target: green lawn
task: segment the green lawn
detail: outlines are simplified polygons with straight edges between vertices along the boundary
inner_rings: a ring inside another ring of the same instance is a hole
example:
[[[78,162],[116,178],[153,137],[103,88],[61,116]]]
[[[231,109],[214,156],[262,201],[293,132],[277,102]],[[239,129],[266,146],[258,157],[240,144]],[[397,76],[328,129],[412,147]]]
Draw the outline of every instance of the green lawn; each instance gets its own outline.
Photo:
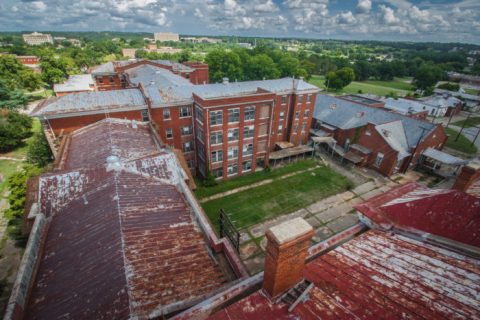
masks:
[[[476,146],[471,144],[471,141],[466,138],[465,136],[461,135],[459,137],[458,141],[455,141],[456,138],[458,134],[458,132],[450,128],[445,128],[446,133],[450,136],[449,137],[445,145],[449,148],[462,152],[469,154],[476,154],[477,150]]]
[[[273,169],[270,171],[262,171],[250,174],[244,175],[224,181],[218,183],[218,185],[209,187],[202,186],[200,181],[195,192],[196,197],[200,199],[208,197],[218,193],[220,193],[237,188],[255,183],[263,180],[276,178],[283,175],[294,172],[307,169],[315,166],[318,163],[312,159],[307,159],[283,166],[283,167]]]
[[[468,122],[466,119],[452,123],[454,125],[461,127],[465,124],[465,127],[472,127],[480,125],[480,117],[470,117],[468,120]]]
[[[18,171],[22,166],[22,162],[17,161],[5,160],[0,160],[0,174],[3,178],[0,178],[0,198],[3,193],[7,184],[7,179],[12,175]]]
[[[307,206],[321,199],[346,190],[352,186],[351,182],[345,177],[339,174],[327,167],[320,167],[311,171],[298,174],[285,179],[217,199],[206,202],[201,204],[214,226],[218,231],[218,218],[220,209],[224,209],[238,228],[244,228],[261,222],[268,219],[281,215],[286,214]]]
[[[480,90],[474,89],[472,89],[464,88],[465,93],[475,95],[480,95]]]
[[[362,82],[354,81],[350,84],[341,90],[333,93],[342,94],[340,93],[355,94],[360,92],[373,94],[381,96],[385,96],[391,93],[394,93],[398,95],[405,96],[408,92],[413,90],[412,85],[408,83],[408,80],[402,79],[396,79],[392,81],[386,81],[370,80]],[[326,88],[324,84],[324,76],[317,75],[313,75],[309,81],[312,84],[324,89]]]

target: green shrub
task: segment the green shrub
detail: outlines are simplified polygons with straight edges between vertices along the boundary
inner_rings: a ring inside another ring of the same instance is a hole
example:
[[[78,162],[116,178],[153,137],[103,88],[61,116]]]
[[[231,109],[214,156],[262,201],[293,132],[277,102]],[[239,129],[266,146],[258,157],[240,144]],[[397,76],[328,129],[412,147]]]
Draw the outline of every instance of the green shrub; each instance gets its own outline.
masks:
[[[28,145],[27,156],[27,162],[34,165],[39,167],[43,167],[47,165],[53,159],[51,150],[49,146],[48,142],[42,129],[41,131],[35,133]]]
[[[12,150],[22,145],[24,139],[31,135],[32,123],[32,119],[26,115],[20,114],[14,111],[8,111],[0,114],[0,152],[7,152]]]

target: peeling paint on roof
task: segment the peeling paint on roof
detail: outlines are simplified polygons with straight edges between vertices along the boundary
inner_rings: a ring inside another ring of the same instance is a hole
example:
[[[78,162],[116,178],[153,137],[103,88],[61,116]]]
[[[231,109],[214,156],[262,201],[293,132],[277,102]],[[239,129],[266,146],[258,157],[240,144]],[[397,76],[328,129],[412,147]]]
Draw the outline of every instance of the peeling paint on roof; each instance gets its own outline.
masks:
[[[299,303],[291,312],[287,311],[288,306],[282,302],[274,304],[259,291],[214,314],[210,319],[227,319],[231,320],[244,319],[480,319],[480,261],[401,236],[372,230],[307,263],[303,276],[316,285],[308,294],[308,299]]]
[[[357,210],[377,224],[384,226],[394,226],[398,228],[411,228],[476,247],[480,247],[480,198],[456,190],[436,189],[428,189],[413,182],[393,189],[388,193],[377,196],[364,203],[354,206]]]

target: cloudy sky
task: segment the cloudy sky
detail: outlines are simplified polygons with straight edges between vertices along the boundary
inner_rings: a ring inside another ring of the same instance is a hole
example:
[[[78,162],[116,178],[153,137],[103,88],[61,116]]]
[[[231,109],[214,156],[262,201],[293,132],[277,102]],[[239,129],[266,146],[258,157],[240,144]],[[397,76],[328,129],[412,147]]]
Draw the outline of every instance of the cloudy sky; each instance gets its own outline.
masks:
[[[317,38],[429,41],[480,43],[480,0],[307,0],[54,0],[33,1],[29,0],[0,0],[0,31],[11,31],[33,30],[42,31],[102,31],[106,30],[125,31],[169,31],[185,34],[266,36],[295,36]]]

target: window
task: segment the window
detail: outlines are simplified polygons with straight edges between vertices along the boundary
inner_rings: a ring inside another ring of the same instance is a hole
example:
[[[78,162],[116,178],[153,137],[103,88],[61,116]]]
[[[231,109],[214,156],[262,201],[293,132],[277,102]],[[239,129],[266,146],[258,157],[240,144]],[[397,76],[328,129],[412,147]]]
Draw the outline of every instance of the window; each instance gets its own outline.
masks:
[[[309,110],[305,110],[304,113],[304,117],[307,117],[308,119],[309,115]]]
[[[254,126],[245,126],[244,129],[243,133],[243,137],[244,139],[251,138],[254,136]]]
[[[197,105],[195,108],[195,113],[196,119],[202,123],[204,122],[204,119],[203,112]]]
[[[215,178],[219,178],[223,177],[223,168],[216,168],[218,169],[214,169],[211,171],[213,175]]]
[[[101,84],[105,83],[104,82],[103,77],[99,77],[98,79],[97,77],[98,82]]]
[[[211,111],[210,114],[210,124],[213,125],[218,125],[223,123],[223,111],[219,110],[217,111]]]
[[[311,102],[311,94],[308,94],[307,97],[307,101],[306,99],[307,103],[309,103]]]
[[[253,144],[245,144],[247,145],[243,145],[243,153],[242,151],[243,156],[252,155],[253,153]]]
[[[188,161],[187,159],[187,164],[188,168],[193,169],[194,167],[194,161],[193,159],[189,159]]]
[[[239,129],[237,128],[233,129],[229,129],[228,132],[228,141],[235,141],[239,139]]]
[[[375,161],[375,165],[378,167],[380,167],[380,166],[382,162],[384,157],[383,153],[377,153],[377,156]]]
[[[243,172],[248,171],[252,170],[251,169],[252,163],[251,161],[244,161],[242,164],[242,170]]]
[[[306,128],[306,123],[303,123],[301,128],[302,132],[305,132]]]
[[[346,152],[349,151],[350,143],[350,139],[347,138],[344,145],[344,148]]]
[[[204,145],[198,144],[197,147],[197,154],[199,158],[204,159],[205,159],[205,150],[203,146]],[[199,162],[199,166],[201,167],[202,162]]]
[[[283,125],[279,125],[278,128],[278,132],[276,133],[281,134],[282,134],[283,130]]]
[[[283,95],[285,96],[282,96],[281,100],[281,104],[283,105],[286,104],[287,96]]]
[[[300,111],[296,111],[295,115],[295,119],[299,119],[300,117]]]
[[[233,175],[238,173],[238,165],[236,164],[230,164],[232,165],[228,165],[227,170],[227,174],[229,175]]]
[[[228,122],[238,122],[240,117],[240,111],[237,107],[236,109],[229,109],[228,112]]]
[[[145,122],[149,121],[149,119],[148,110],[142,110],[142,121]]]
[[[295,123],[293,128],[293,132],[295,135],[298,129],[298,123]]]
[[[197,139],[203,143],[204,143],[204,133],[202,129],[197,126],[196,127],[196,135]]]
[[[282,111],[282,113],[281,111],[279,115],[281,120],[282,119],[283,119],[285,115],[286,114]]]
[[[246,121],[250,120],[254,120],[255,118],[255,113],[256,109],[255,106],[247,106],[244,111],[244,120]]]
[[[193,142],[191,141],[187,141],[189,142],[185,142],[182,144],[183,152],[189,152],[193,151]]]
[[[191,126],[184,126],[181,128],[181,132],[182,136],[189,135],[191,135],[193,132],[193,127]]]
[[[166,131],[166,138],[168,139],[173,138],[173,132],[172,128],[167,128]]]
[[[186,106],[185,107],[181,107],[180,110],[180,116],[181,118],[186,117],[190,117],[191,115],[191,108]]]
[[[367,129],[365,132],[365,133],[367,136],[371,136],[371,132]]]
[[[163,110],[163,119],[166,120],[172,119],[171,118],[170,111],[171,110],[167,108]]]
[[[221,131],[215,131],[217,132],[212,132],[210,136],[210,144],[212,145],[219,144],[223,143],[223,132]]]
[[[229,147],[228,150],[228,159],[234,159],[238,157],[238,147]]]
[[[113,76],[109,76],[109,82],[111,85],[114,81],[114,77]]]
[[[122,75],[120,79],[122,86],[125,86],[126,84],[126,80],[124,75]]]
[[[298,95],[298,102],[299,104],[303,102],[303,95]]]
[[[211,151],[211,161],[212,163],[219,162],[223,161],[223,151],[221,150]]]

